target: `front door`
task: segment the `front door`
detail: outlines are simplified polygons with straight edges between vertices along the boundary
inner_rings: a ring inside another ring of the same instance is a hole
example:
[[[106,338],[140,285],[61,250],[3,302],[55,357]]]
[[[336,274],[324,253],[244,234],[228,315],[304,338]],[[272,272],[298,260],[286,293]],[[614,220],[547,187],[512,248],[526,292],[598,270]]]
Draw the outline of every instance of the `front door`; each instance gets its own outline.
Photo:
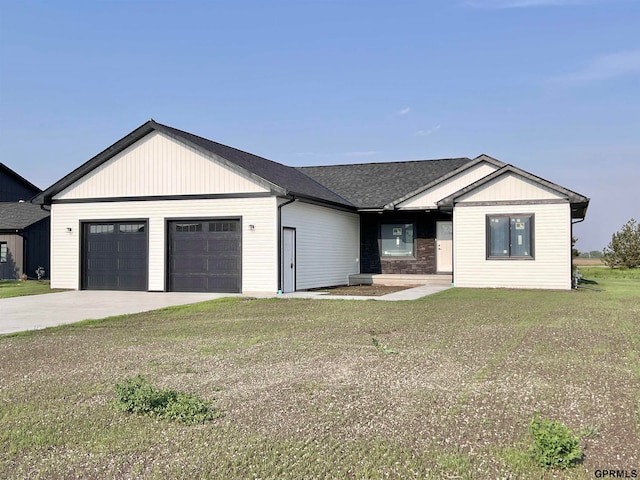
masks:
[[[437,258],[436,260],[438,273],[452,273],[452,266],[453,262],[452,257],[453,252],[452,249],[452,221],[436,221],[436,236]]]
[[[285,228],[283,230],[283,251],[282,262],[283,282],[282,289],[284,293],[294,292],[296,287],[296,269],[295,262],[296,256],[295,252],[296,246],[296,230],[292,228]]]

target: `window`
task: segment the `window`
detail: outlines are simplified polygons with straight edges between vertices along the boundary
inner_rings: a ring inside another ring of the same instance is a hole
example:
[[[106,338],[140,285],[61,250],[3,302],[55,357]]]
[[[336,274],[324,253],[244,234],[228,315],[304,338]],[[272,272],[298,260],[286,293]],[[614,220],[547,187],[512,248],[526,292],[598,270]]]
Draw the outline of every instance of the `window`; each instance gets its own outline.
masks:
[[[0,245],[0,263],[5,263],[7,262],[8,250],[7,243],[5,242],[1,242]]]
[[[119,227],[119,231],[122,233],[143,233],[145,230],[145,224],[120,224]]]
[[[202,230],[202,223],[180,223],[176,224],[176,232],[201,232]]]
[[[236,222],[227,222],[220,221],[216,222],[209,222],[209,232],[235,232],[237,224]]]
[[[89,233],[94,234],[113,233],[114,231],[114,225],[112,224],[92,224],[89,228]]]
[[[496,259],[505,258],[532,259],[534,246],[533,235],[533,230],[534,218],[533,214],[524,214],[520,215],[487,215],[487,258]]]
[[[381,224],[381,246],[382,256],[401,257],[414,257],[414,223],[394,223],[392,224]]]

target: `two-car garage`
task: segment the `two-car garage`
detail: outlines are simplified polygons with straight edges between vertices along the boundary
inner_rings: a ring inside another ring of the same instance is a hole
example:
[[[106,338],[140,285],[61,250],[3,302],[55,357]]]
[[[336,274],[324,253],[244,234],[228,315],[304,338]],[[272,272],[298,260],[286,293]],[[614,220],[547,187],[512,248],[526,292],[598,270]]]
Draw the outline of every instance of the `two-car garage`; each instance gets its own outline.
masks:
[[[236,218],[224,219],[169,220],[165,222],[167,262],[166,272],[166,290],[185,292],[213,292],[236,293],[242,291],[242,245],[241,220]],[[149,225],[147,220],[108,221],[82,223],[82,258],[81,289],[148,291]]]

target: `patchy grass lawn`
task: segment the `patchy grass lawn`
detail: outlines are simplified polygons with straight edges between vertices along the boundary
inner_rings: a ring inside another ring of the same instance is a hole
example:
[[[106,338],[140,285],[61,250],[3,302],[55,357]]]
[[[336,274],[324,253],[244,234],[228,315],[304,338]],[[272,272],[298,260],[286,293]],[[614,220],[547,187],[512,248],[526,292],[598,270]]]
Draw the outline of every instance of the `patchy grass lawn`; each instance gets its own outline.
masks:
[[[24,281],[12,280],[0,280],[0,299],[20,296],[35,295],[58,292],[64,290],[56,289],[51,289],[49,280],[28,280]]]
[[[410,286],[397,286],[372,284],[373,285],[355,285],[335,287],[332,288],[320,289],[321,291],[325,291],[330,295],[357,296],[381,296],[415,287],[418,285]]]
[[[229,299],[3,337],[0,344],[0,477],[13,478],[356,478],[489,478],[594,478],[595,469],[631,470],[640,466],[640,280],[602,276],[597,281],[603,292],[584,290],[564,292],[453,289],[412,302],[269,299],[265,300]],[[156,386],[199,394],[224,412],[222,417],[203,425],[192,426],[118,412],[113,406],[116,382],[141,373]],[[571,470],[547,472],[533,463],[527,452],[532,440],[527,429],[535,412],[583,433],[584,462]],[[372,338],[395,352],[390,354],[372,344]]]

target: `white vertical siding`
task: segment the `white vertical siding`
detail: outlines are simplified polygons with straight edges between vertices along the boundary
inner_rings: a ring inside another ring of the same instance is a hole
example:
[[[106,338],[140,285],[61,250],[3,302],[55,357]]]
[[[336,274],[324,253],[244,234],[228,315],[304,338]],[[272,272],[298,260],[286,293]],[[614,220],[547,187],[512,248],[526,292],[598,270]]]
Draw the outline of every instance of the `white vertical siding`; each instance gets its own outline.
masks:
[[[109,160],[55,196],[54,199],[66,199],[174,195],[228,193],[262,192],[269,191],[267,184],[238,173],[223,163],[214,155],[191,147],[174,138],[159,132],[153,132]]]
[[[436,206],[436,202],[464,188],[498,169],[495,165],[488,163],[480,163],[470,168],[407,200],[398,205],[398,209],[433,208]]]
[[[571,289],[571,224],[569,203],[555,203],[553,204],[480,206],[456,206],[454,210],[454,282],[457,287],[488,287],[566,289]],[[534,213],[534,260],[486,260],[486,214],[524,214]]]
[[[176,200],[56,204],[52,205],[51,228],[52,249],[51,264],[51,284],[53,288],[79,289],[80,285],[80,275],[81,221],[106,220],[149,219],[149,291],[165,291],[166,265],[166,219],[183,218],[242,217],[242,292],[277,292],[277,221],[275,196],[241,199],[190,200]],[[255,225],[255,230],[251,230],[249,225]],[[67,228],[72,228],[71,233],[67,232]]]
[[[359,273],[359,214],[345,212],[300,202],[296,202],[282,207],[282,227],[296,228],[296,289],[304,289],[346,284],[349,275]]]
[[[541,185],[538,183],[515,174],[511,173],[501,175],[492,181],[475,189],[467,194],[457,199],[458,202],[472,202],[493,201],[497,200],[506,201],[527,200],[532,199],[539,200],[564,198],[561,194]]]

